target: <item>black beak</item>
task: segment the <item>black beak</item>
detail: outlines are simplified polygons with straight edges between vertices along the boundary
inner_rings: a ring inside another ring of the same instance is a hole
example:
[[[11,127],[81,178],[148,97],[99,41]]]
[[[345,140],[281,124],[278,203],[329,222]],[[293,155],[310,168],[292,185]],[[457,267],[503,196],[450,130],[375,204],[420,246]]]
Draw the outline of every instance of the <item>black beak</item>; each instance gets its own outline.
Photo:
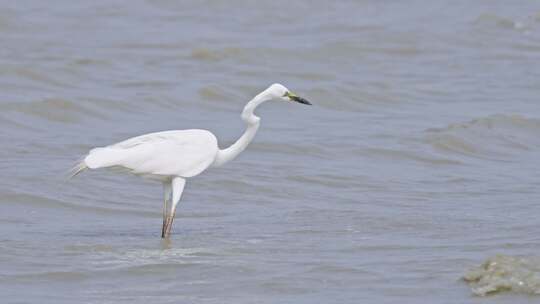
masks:
[[[301,97],[297,96],[290,96],[291,100],[292,100],[299,103],[308,105],[312,105],[309,101]]]

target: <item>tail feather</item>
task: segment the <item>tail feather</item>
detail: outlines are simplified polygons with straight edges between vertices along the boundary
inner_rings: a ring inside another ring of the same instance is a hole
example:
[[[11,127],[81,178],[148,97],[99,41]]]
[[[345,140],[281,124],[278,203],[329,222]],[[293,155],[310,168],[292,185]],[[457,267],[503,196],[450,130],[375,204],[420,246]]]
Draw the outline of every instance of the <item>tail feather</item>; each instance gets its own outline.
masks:
[[[102,147],[98,148],[95,148],[90,151],[88,155],[84,160],[86,166],[92,169],[110,167],[120,165],[122,160],[125,156],[125,152],[123,150],[106,147]]]
[[[82,172],[88,169],[94,169],[107,167],[111,167],[115,166],[120,165],[120,161],[124,158],[124,153],[118,153],[122,151],[121,150],[109,148],[110,147],[98,147],[100,148],[95,148],[89,151],[89,153],[80,160],[77,163],[70,171],[69,178],[73,178]]]
[[[69,179],[73,178],[79,174],[87,169],[88,169],[88,167],[83,159],[82,161],[78,162],[70,171]]]

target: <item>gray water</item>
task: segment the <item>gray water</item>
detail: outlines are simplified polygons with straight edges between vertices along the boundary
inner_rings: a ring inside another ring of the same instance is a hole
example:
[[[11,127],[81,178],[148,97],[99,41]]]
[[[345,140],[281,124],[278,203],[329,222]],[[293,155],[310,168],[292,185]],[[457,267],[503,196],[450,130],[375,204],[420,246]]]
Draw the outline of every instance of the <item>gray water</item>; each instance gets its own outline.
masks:
[[[2,1],[0,8],[0,291],[1,303],[521,303],[540,302],[539,297],[517,289],[483,298],[474,295],[462,278],[469,269],[498,254],[537,262],[540,248],[540,1],[274,1],[265,3],[250,1]],[[91,147],[107,145],[139,134],[171,129],[202,128],[213,131],[224,148],[233,142],[245,129],[239,114],[246,101],[275,81],[315,103],[313,107],[269,102],[257,110],[263,124],[253,143],[239,158],[220,169],[213,169],[188,181],[169,243],[161,240],[161,184],[103,170],[87,172],[68,182],[65,174]]]

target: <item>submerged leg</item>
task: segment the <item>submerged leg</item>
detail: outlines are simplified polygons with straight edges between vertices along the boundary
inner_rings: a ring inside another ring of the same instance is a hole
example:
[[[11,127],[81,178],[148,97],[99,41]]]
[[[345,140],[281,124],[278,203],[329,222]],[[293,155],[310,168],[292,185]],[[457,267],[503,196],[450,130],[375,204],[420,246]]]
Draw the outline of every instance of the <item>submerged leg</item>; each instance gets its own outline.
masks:
[[[162,238],[165,238],[169,236],[174,218],[177,205],[180,200],[185,184],[185,179],[180,177],[174,177],[171,182],[172,194],[171,204],[168,215],[164,222],[163,229]]]
[[[163,183],[164,195],[163,214],[162,236],[162,238],[163,238],[165,234],[165,226],[167,218],[168,212],[168,202],[170,202],[172,189],[170,181],[167,181]]]

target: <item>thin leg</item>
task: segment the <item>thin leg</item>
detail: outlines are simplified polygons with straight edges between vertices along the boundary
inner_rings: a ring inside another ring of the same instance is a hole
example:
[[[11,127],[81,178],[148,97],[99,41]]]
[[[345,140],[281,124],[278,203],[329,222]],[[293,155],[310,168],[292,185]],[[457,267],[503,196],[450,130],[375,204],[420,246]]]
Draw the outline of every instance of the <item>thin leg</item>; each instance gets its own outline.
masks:
[[[167,220],[168,210],[168,203],[171,198],[171,191],[172,193],[171,183],[168,181],[163,183],[164,193],[163,215],[162,235],[162,239],[164,237],[165,233],[165,225]]]
[[[174,218],[177,205],[179,203],[185,184],[185,179],[180,177],[174,177],[171,182],[172,191],[172,195],[171,204],[170,210],[164,223],[162,237],[165,238],[169,236]]]

